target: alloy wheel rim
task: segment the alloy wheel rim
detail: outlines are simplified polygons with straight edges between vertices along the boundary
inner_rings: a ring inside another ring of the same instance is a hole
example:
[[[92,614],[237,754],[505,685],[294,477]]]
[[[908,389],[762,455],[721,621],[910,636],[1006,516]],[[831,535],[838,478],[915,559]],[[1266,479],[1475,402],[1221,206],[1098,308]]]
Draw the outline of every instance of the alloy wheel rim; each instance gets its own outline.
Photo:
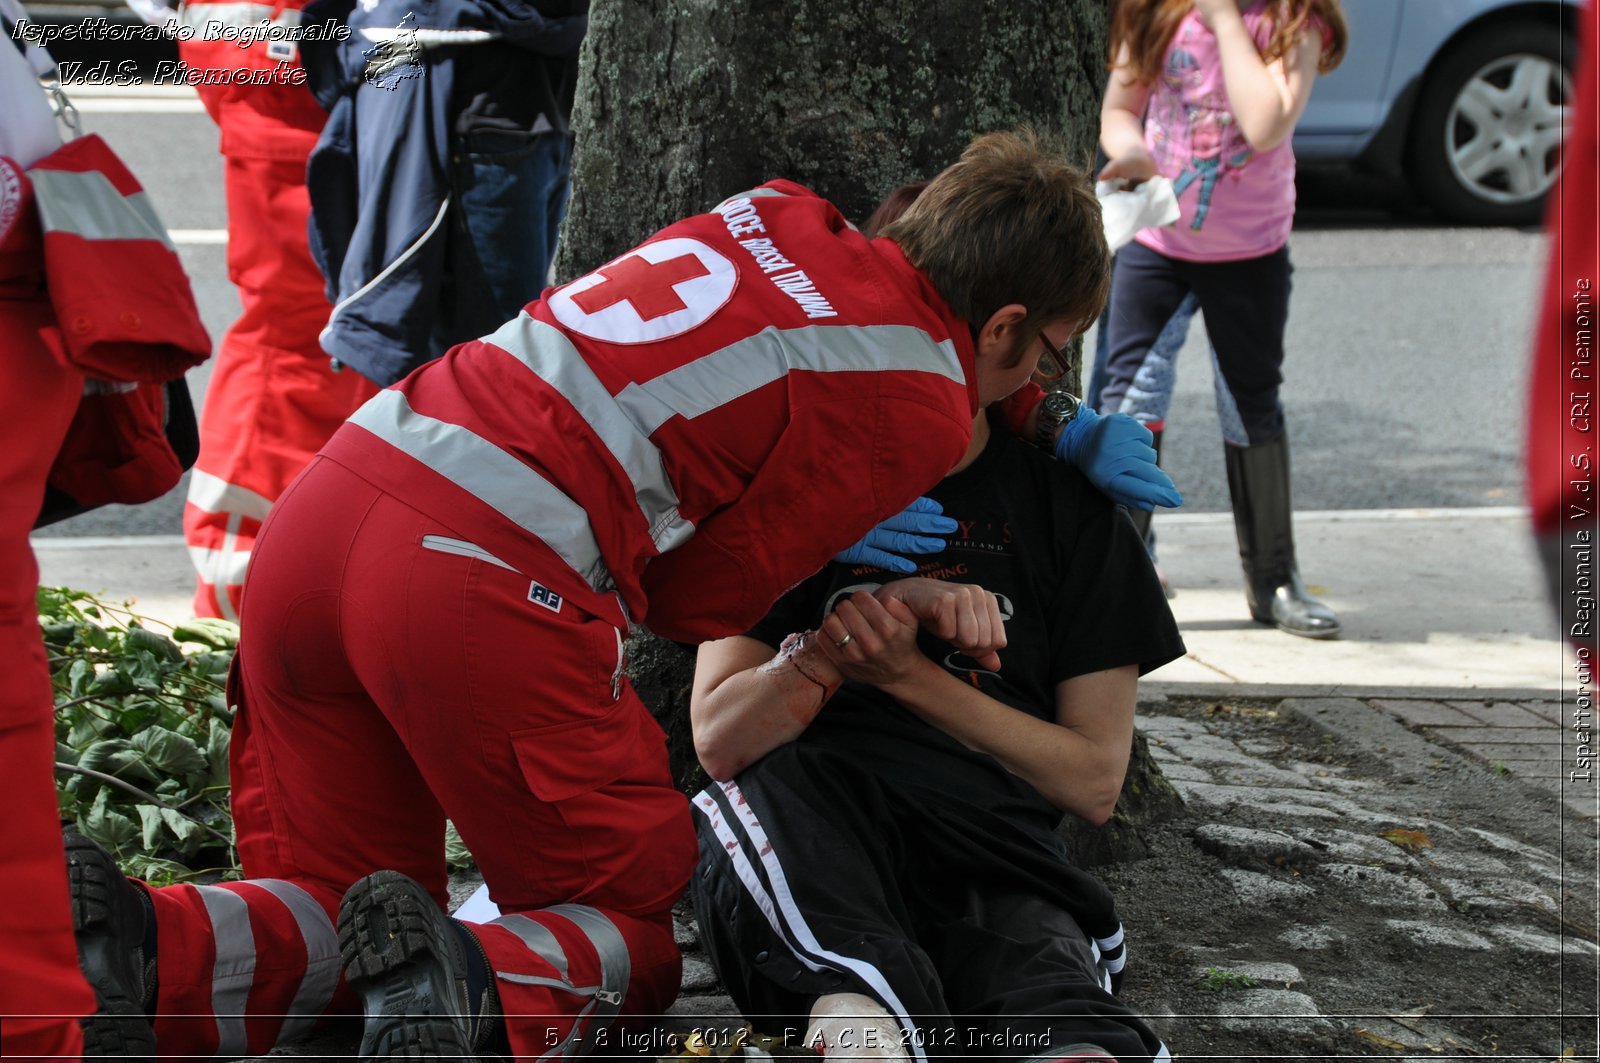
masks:
[[[1538,198],[1552,186],[1560,169],[1560,145],[1568,120],[1573,89],[1570,76],[1560,63],[1539,55],[1522,53],[1501,57],[1481,68],[1465,83],[1452,104],[1444,129],[1446,158],[1456,179],[1480,198],[1498,204],[1522,204]]]

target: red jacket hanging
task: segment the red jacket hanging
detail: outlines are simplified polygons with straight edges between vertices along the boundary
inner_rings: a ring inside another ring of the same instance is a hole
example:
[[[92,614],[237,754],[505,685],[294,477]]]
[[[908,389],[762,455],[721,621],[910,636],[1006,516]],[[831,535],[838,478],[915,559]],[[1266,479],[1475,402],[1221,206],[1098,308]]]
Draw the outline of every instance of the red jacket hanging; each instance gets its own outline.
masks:
[[[180,260],[140,185],[101,138],[91,135],[70,142],[25,171],[11,159],[0,158],[0,259],[42,262],[48,296],[57,322],[40,336],[57,360],[89,377],[81,404],[50,476],[50,485],[83,506],[147,501],[174,487],[183,469],[166,438],[164,383],[205,360],[211,347]]]

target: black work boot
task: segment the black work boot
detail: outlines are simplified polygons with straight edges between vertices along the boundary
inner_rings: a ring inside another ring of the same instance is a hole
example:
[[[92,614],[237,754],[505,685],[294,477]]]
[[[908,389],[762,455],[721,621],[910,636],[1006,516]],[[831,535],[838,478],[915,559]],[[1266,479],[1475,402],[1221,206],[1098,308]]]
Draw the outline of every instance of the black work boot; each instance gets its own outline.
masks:
[[[96,1013],[82,1020],[85,1058],[155,1059],[155,1037],[145,1008],[155,977],[155,957],[143,955],[147,928],[146,900],[138,886],[124,876],[109,853],[95,842],[71,832],[64,836],[71,913],[81,967],[96,996]]]
[[[354,884],[343,898],[338,917],[338,939],[346,980],[363,1001],[365,1022],[360,1054],[362,1060],[437,1058],[477,1060],[493,1032],[499,1012],[486,959],[474,935],[446,915],[424,888],[402,873],[387,870],[373,873]]]
[[[1291,522],[1290,465],[1286,435],[1274,441],[1245,447],[1225,446],[1226,466],[1249,608],[1254,619],[1294,635],[1316,639],[1337,637],[1342,627],[1335,612],[1307,592],[1297,569]]]

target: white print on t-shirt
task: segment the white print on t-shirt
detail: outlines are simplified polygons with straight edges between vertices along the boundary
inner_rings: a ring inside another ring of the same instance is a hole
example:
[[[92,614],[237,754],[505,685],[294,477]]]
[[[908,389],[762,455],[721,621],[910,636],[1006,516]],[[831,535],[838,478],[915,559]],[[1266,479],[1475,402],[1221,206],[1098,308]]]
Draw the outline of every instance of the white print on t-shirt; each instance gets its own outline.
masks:
[[[809,319],[837,317],[837,312],[817,290],[813,281],[778,249],[771,237],[753,237],[748,234],[767,231],[765,224],[748,196],[728,200],[714,208],[714,212],[722,216],[730,234],[749,252],[758,267],[769,276],[776,287],[794,300]]]

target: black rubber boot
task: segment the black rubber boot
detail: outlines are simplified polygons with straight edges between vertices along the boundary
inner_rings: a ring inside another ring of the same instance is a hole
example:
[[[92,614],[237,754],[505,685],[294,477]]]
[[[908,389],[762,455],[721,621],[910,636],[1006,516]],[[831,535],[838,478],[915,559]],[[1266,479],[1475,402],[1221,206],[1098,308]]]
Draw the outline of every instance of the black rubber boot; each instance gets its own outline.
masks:
[[[379,871],[358,881],[344,896],[338,916],[338,939],[346,980],[363,1001],[365,1024],[359,1055],[362,1060],[417,1059],[477,1060],[491,1057],[479,1054],[493,1032],[498,1013],[486,960],[472,933],[449,918],[418,883],[397,871]]]
[[[154,979],[154,958],[142,955],[147,926],[146,902],[137,886],[123,875],[113,858],[99,844],[72,832],[64,836],[71,912],[81,967],[96,996],[96,1013],[82,1020],[85,1059],[106,1058],[154,1060],[156,1039],[144,1006]]]
[[[1226,466],[1249,608],[1253,619],[1292,634],[1309,638],[1334,638],[1342,628],[1336,613],[1307,592],[1297,569],[1293,537],[1288,444],[1286,436],[1275,441],[1246,447],[1225,446]]]

